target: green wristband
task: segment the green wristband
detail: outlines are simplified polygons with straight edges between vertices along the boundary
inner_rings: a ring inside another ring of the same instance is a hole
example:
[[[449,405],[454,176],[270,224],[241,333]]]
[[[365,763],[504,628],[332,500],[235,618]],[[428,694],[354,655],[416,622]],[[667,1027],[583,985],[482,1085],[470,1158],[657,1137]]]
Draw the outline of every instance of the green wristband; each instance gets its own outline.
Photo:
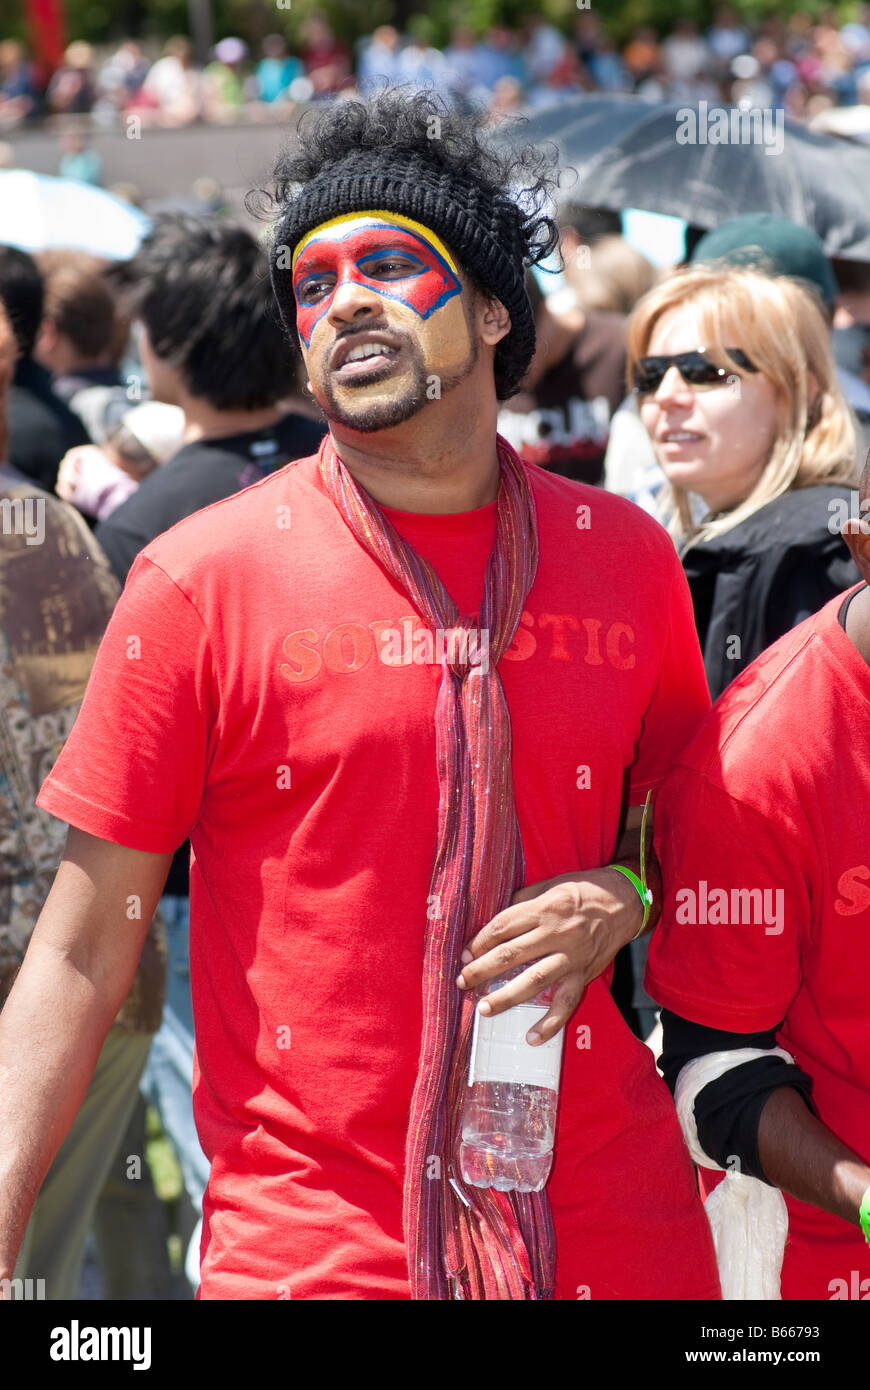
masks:
[[[611,864],[606,867],[617,871],[624,875],[633,885],[640,896],[644,909],[642,924],[634,939],[638,938],[646,928],[651,908],[653,897],[651,890],[645,887],[640,878],[631,870],[622,865]]]
[[[647,817],[652,791],[647,794],[645,802],[640,830],[640,860],[641,876],[639,877],[631,870],[624,866],[616,864],[610,864],[605,867],[614,869],[622,874],[633,884],[639,895],[644,908],[643,918],[641,926],[633,939],[637,940],[646,928],[648,922],[653,900],[653,895],[646,882],[645,858],[645,836]]]
[[[864,1194],[860,1205],[859,1214],[860,1225],[866,1241],[870,1246],[870,1187],[868,1187]]]

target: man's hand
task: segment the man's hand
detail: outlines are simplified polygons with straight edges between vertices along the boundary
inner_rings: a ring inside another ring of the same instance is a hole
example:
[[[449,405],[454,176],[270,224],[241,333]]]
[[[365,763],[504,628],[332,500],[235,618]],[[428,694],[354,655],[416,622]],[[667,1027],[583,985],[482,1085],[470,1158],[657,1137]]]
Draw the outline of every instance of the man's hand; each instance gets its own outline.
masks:
[[[633,884],[611,867],[560,876],[522,889],[514,895],[511,906],[496,915],[469,944],[457,982],[460,988],[473,989],[527,961],[531,966],[479,1004],[480,1012],[496,1015],[517,1004],[532,999],[548,987],[552,989],[548,1013],[526,1037],[531,1045],[549,1040],[565,1025],[577,1006],[588,983],[604,972],[620,948],[636,936],[643,920],[643,906]]]

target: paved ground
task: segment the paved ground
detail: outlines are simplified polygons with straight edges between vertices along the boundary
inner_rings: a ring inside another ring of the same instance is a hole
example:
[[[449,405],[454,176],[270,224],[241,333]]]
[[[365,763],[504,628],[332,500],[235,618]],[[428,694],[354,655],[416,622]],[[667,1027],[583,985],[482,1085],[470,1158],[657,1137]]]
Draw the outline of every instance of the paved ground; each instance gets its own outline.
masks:
[[[177,130],[143,129],[139,139],[128,139],[122,130],[94,133],[91,143],[102,159],[104,186],[123,182],[135,184],[145,205],[151,200],[189,194],[194,180],[205,175],[218,181],[230,205],[243,212],[243,197],[249,190],[266,184],[276,155],[290,137],[293,127],[290,123],[266,124],[200,125]],[[8,133],[2,138],[13,148],[14,166],[42,173],[57,174],[60,151],[58,133],[42,129]]]

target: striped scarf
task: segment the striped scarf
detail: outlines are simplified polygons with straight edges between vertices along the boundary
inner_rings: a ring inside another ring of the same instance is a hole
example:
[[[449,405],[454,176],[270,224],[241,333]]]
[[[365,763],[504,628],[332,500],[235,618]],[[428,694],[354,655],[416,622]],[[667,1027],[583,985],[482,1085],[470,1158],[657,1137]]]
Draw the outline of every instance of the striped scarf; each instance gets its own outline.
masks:
[[[320,470],[327,492],[357,540],[406,593],[433,633],[465,629],[466,643],[457,640],[444,658],[435,714],[439,799],[438,832],[429,895],[424,948],[421,1049],[406,1141],[403,1219],[412,1299],[538,1299],[552,1296],[556,1242],[546,1194],[506,1193],[464,1185],[459,1168],[460,1116],[465,1093],[475,999],[455,986],[464,947],[511,899],[524,880],[524,864],[512,784],[510,717],[496,664],[512,641],[537,568],[538,550],[535,507],[523,466],[507,442],[497,435],[501,482],[498,495],[495,543],[488,562],[478,627],[489,636],[488,664],[468,661],[469,633],[475,620],[460,613],[430,564],[415,552],[339,460],[329,434],[320,449]]]

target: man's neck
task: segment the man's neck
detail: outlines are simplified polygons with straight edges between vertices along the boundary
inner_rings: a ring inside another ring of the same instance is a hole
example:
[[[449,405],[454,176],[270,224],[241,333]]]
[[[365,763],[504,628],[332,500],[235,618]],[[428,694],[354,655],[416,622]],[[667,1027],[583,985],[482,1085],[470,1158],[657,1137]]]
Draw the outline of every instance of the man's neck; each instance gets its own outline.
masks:
[[[270,427],[278,422],[283,412],[275,406],[255,411],[235,410],[219,410],[200,398],[186,397],[179,402],[185,413],[184,443],[192,443],[200,440],[227,437],[253,432]]]
[[[54,378],[78,375],[96,370],[103,370],[111,368],[114,364],[102,358],[85,358],[59,343],[50,358],[44,356],[43,363]]]
[[[870,666],[870,588],[866,587],[856,593],[849,604],[846,614],[845,623],[846,633],[866,663]]]
[[[475,510],[495,501],[499,491],[500,473],[496,444],[496,407],[469,411],[461,421],[454,410],[449,417],[427,407],[402,425],[365,435],[330,422],[330,430],[339,458],[355,479],[378,503],[396,510],[427,514],[452,514]]]

